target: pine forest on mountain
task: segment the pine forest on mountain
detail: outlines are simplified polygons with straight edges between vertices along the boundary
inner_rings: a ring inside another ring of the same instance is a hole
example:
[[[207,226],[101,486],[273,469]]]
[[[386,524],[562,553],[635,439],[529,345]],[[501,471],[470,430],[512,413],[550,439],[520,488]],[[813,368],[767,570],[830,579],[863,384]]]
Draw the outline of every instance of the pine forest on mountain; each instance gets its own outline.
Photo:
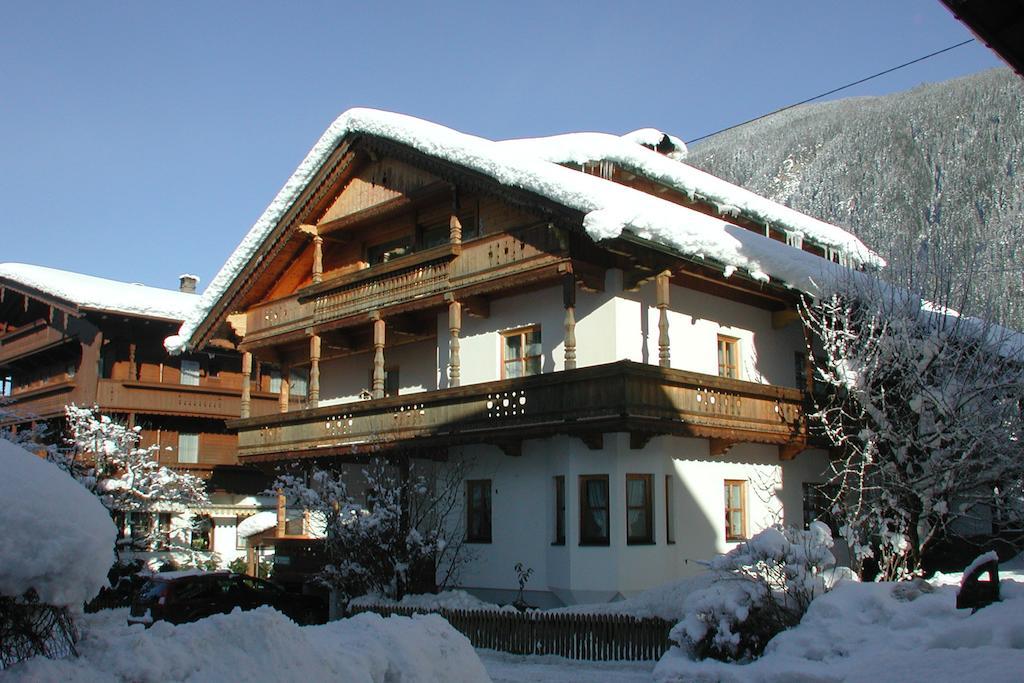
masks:
[[[888,96],[852,98],[797,107],[713,137],[691,148],[688,163],[800,211],[850,230],[888,261],[887,278],[905,284],[915,278],[925,293],[950,286],[953,290],[944,301],[1018,329],[1024,329],[1024,80],[1009,69],[997,69]]]

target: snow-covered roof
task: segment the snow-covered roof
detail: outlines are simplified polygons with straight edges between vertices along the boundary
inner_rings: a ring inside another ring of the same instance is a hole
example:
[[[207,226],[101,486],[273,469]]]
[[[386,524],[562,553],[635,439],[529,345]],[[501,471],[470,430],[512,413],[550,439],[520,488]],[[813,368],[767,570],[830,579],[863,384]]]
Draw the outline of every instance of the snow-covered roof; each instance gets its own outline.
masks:
[[[63,270],[21,263],[0,263],[0,280],[24,286],[75,305],[81,309],[116,313],[175,321],[183,321],[199,301],[199,295],[112,280]]]
[[[0,463],[4,473],[0,480],[0,523],[3,529],[0,540],[0,595],[19,596],[34,587],[42,603],[79,608],[107,583],[107,573],[114,561],[114,542],[117,534],[109,513],[98,498],[59,468],[0,437]]]
[[[720,213],[748,218],[791,233],[798,233],[818,244],[846,254],[855,262],[882,268],[884,261],[848,231],[804,214],[683,163],[678,154],[663,155],[647,147],[657,146],[664,133],[653,129],[642,129],[621,137],[602,133],[576,133],[540,138],[503,141],[499,144],[518,149],[531,156],[553,162],[582,164],[594,161],[610,161],[627,170],[716,206]],[[667,136],[674,146],[684,144],[676,138]]]
[[[728,274],[740,269],[759,281],[779,280],[788,286],[814,291],[813,280],[835,265],[816,256],[721,220],[614,182],[566,168],[550,160],[564,155],[552,153],[550,139],[544,142],[513,141],[495,142],[405,115],[368,109],[349,109],[332,123],[238,246],[205,291],[198,306],[187,316],[178,334],[167,339],[164,344],[173,354],[187,349],[202,322],[212,311],[344,137],[353,134],[367,134],[405,145],[424,154],[488,176],[504,186],[518,188],[584,214],[584,229],[596,240],[619,237],[624,231],[666,246],[692,258],[707,258],[723,266]],[[753,195],[719,180],[723,200],[774,210],[811,230],[815,225],[823,237],[828,235],[856,261],[881,262],[859,240],[838,228],[811,219],[766,200],[759,204]],[[605,135],[633,151],[621,157],[643,159],[654,171],[662,168],[661,163],[688,168],[638,144]],[[708,185],[713,178],[692,168],[682,173]],[[606,157],[609,142],[602,137],[596,145]],[[573,140],[594,140],[592,133]]]
[[[268,510],[259,512],[246,518],[239,523],[236,530],[238,537],[243,538],[247,538],[273,528],[277,525],[277,510]],[[297,511],[289,510],[287,513],[287,520],[296,520],[302,518],[302,513]]]

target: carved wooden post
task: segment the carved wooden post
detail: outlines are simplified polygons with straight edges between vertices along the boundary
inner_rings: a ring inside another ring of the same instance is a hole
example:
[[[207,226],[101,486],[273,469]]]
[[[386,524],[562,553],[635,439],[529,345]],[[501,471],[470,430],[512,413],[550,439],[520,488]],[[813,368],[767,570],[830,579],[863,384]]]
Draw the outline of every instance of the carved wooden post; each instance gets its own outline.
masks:
[[[286,498],[279,488],[277,495],[277,512],[276,537],[280,538],[286,535]]]
[[[129,344],[128,374],[129,374],[128,380],[132,381],[136,381],[138,377],[136,354],[136,344],[133,342]]]
[[[670,275],[670,271],[663,271],[656,276],[656,287],[657,307],[659,311],[659,366],[664,367],[670,367],[670,344],[668,315]]]
[[[462,304],[456,301],[449,302],[449,309],[448,314],[450,335],[449,350],[449,387],[460,387],[460,335],[462,319]]]
[[[384,398],[385,386],[385,361],[384,356],[385,334],[385,321],[376,314],[373,325],[373,337],[374,353],[372,383],[372,395],[374,399]]]
[[[309,407],[314,408],[318,406],[320,391],[320,368],[321,346],[321,339],[319,335],[314,334],[310,336],[310,365],[309,382],[308,403]]]
[[[242,357],[242,380],[241,391],[240,414],[241,419],[250,417],[251,405],[251,390],[252,356],[252,352],[243,352]]]
[[[289,408],[290,388],[290,366],[286,364],[282,363],[280,369],[280,381],[279,404],[279,410],[283,413],[288,412]]]
[[[458,216],[453,213],[450,219],[450,240],[451,244],[460,244],[462,240],[462,227]]]
[[[316,234],[313,238],[313,252],[312,279],[313,283],[318,283],[322,282],[323,264],[323,238]]]
[[[576,284],[574,274],[570,272],[563,276],[563,303],[565,308],[564,369],[568,370],[576,368],[575,305]]]

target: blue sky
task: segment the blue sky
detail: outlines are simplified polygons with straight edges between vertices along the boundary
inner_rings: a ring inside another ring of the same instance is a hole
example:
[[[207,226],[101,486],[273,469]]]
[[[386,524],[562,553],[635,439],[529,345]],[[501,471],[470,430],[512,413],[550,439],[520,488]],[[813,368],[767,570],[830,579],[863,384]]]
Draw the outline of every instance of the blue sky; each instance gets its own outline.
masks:
[[[62,2],[6,3],[0,27],[0,261],[21,261],[171,288],[181,272],[197,273],[204,287],[328,124],[349,106],[369,106],[403,112],[491,138],[525,137],[580,130],[621,133],[650,125],[690,140],[971,37],[937,0],[733,2],[478,2],[443,3],[301,2]],[[885,94],[998,66],[1002,62],[977,42],[845,92],[841,96]]]

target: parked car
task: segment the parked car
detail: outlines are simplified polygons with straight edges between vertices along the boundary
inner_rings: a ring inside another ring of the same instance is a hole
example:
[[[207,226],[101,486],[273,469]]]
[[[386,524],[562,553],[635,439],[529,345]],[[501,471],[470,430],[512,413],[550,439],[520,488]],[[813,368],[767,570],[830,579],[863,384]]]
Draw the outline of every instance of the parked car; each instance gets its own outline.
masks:
[[[231,612],[236,606],[246,611],[266,604],[278,610],[300,625],[324,623],[327,617],[327,603],[322,599],[314,596],[288,592],[274,583],[250,576],[223,571],[217,572],[186,571],[157,574],[148,579],[132,602],[128,623],[150,624],[156,620],[164,620],[177,624],[195,621],[214,614]]]

